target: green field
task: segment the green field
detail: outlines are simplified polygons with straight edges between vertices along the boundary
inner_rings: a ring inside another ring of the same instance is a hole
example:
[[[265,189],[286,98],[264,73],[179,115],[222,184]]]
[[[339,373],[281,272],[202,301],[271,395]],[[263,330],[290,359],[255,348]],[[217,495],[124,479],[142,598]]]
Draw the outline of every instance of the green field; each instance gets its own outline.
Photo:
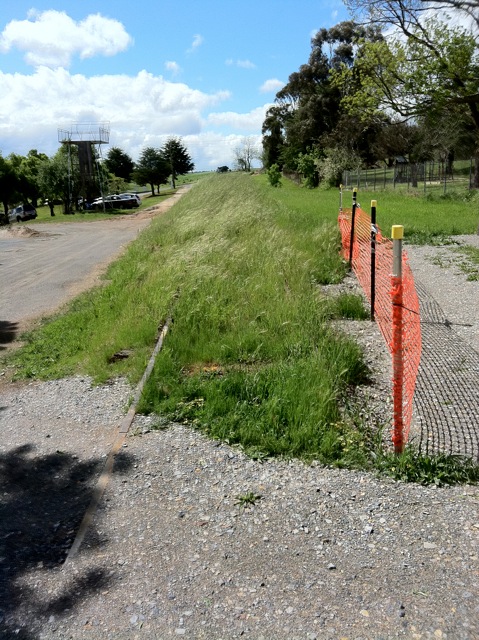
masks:
[[[358,189],[357,196],[358,202],[365,211],[369,213],[372,199],[377,201],[377,222],[385,236],[390,237],[392,225],[404,225],[406,243],[432,243],[444,241],[445,236],[476,233],[479,221],[479,200],[476,192],[468,192],[467,197],[445,198],[426,198],[414,193],[402,193],[394,191],[375,192]],[[263,189],[272,191],[275,198],[286,206],[293,212],[315,212],[324,219],[336,221],[339,205],[339,190],[304,189],[285,179],[280,189],[270,189],[266,176],[258,176],[257,179]],[[352,190],[344,189],[342,203],[345,208],[352,206]]]

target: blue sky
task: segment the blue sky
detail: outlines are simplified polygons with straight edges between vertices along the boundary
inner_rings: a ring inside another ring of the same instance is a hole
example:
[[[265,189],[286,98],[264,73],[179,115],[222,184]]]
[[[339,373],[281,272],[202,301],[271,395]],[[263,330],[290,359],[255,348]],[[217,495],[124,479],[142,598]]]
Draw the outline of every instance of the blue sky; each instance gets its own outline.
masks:
[[[334,25],[349,17],[341,0],[214,0],[171,2],[160,0],[63,1],[25,0],[2,0],[0,19],[0,151],[5,156],[12,152],[24,154],[33,148],[52,156],[59,146],[57,130],[78,122],[110,122],[110,145],[122,148],[136,160],[144,146],[161,146],[169,136],[181,136],[199,170],[209,170],[221,165],[233,166],[235,150],[247,136],[260,146],[262,122],[279,89],[309,56],[311,37],[317,29]]]

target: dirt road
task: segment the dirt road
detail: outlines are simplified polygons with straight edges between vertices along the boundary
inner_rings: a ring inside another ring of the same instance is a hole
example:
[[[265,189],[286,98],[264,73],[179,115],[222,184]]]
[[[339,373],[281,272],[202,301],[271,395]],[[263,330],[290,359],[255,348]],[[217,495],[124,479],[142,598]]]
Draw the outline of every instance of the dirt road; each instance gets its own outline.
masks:
[[[72,297],[96,284],[109,263],[121,254],[124,249],[150,222],[152,218],[170,208],[189,187],[180,187],[175,195],[154,208],[132,216],[121,216],[103,221],[83,222],[60,222],[56,224],[15,224],[0,231],[0,349],[14,343],[18,333],[25,329],[33,320],[53,312]]]

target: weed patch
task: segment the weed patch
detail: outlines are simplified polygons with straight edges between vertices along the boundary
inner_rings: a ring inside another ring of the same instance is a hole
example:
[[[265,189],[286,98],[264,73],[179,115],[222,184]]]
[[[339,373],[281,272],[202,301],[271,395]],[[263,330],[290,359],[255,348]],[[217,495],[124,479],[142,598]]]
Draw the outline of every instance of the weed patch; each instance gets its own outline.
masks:
[[[469,483],[477,483],[479,479],[479,466],[469,459],[459,456],[439,454],[434,456],[422,455],[413,446],[408,446],[401,455],[388,454],[380,453],[376,461],[376,468],[382,473],[402,482],[412,482],[424,485],[429,485],[433,484],[438,486]]]

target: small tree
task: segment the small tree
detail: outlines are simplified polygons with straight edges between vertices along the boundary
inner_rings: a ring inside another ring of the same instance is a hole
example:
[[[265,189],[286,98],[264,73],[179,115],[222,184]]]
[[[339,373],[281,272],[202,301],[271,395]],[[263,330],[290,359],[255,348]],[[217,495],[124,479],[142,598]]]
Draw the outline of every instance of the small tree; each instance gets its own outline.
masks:
[[[138,162],[133,172],[133,178],[139,185],[143,186],[148,184],[151,188],[152,195],[155,196],[155,185],[163,184],[168,178],[171,172],[171,165],[166,160],[161,150],[151,147],[147,147],[142,152]]]
[[[76,199],[78,195],[79,176],[69,165],[69,154],[66,145],[62,145],[53,157],[44,159],[39,169],[39,185],[42,196],[52,202],[56,199],[62,200],[65,215],[73,213],[72,206],[72,200]]]
[[[341,147],[336,147],[325,150],[325,157],[318,161],[319,178],[322,185],[326,187],[337,187],[341,184],[343,170],[359,169],[362,163],[360,155],[356,153]]]
[[[116,177],[121,178],[126,182],[130,181],[132,173],[134,169],[134,163],[131,157],[126,153],[117,147],[112,147],[106,156],[105,163],[107,170]]]
[[[65,191],[68,196],[68,185],[66,184],[68,179],[68,168],[64,158],[57,154],[53,159],[47,158],[43,160],[39,168],[39,186],[43,198],[48,200],[51,215],[54,216],[54,203],[55,199],[64,199]]]
[[[4,210],[4,215],[0,219],[0,223],[5,224],[9,224],[8,213],[8,208],[18,190],[19,182],[18,176],[13,165],[10,160],[3,158],[0,154],[0,192],[1,200]]]
[[[255,144],[255,139],[252,137],[245,137],[239,146],[234,150],[235,158],[235,165],[237,169],[241,171],[250,172],[252,167],[252,161],[259,158],[261,154],[259,152]]]
[[[128,188],[128,183],[124,179],[113,174],[109,173],[107,178],[108,186],[108,193],[114,193],[118,194],[118,193],[126,191]]]
[[[175,189],[177,176],[182,175],[194,170],[195,166],[185,146],[179,138],[172,137],[167,140],[161,151],[161,153],[165,161],[168,162],[171,168],[171,187]]]
[[[273,164],[267,171],[267,174],[270,185],[274,187],[282,187],[281,176],[281,172],[277,164]]]
[[[310,150],[307,154],[300,153],[297,162],[297,170],[303,177],[303,185],[309,188],[315,188],[319,183],[319,179],[318,166],[319,156],[318,152]]]

